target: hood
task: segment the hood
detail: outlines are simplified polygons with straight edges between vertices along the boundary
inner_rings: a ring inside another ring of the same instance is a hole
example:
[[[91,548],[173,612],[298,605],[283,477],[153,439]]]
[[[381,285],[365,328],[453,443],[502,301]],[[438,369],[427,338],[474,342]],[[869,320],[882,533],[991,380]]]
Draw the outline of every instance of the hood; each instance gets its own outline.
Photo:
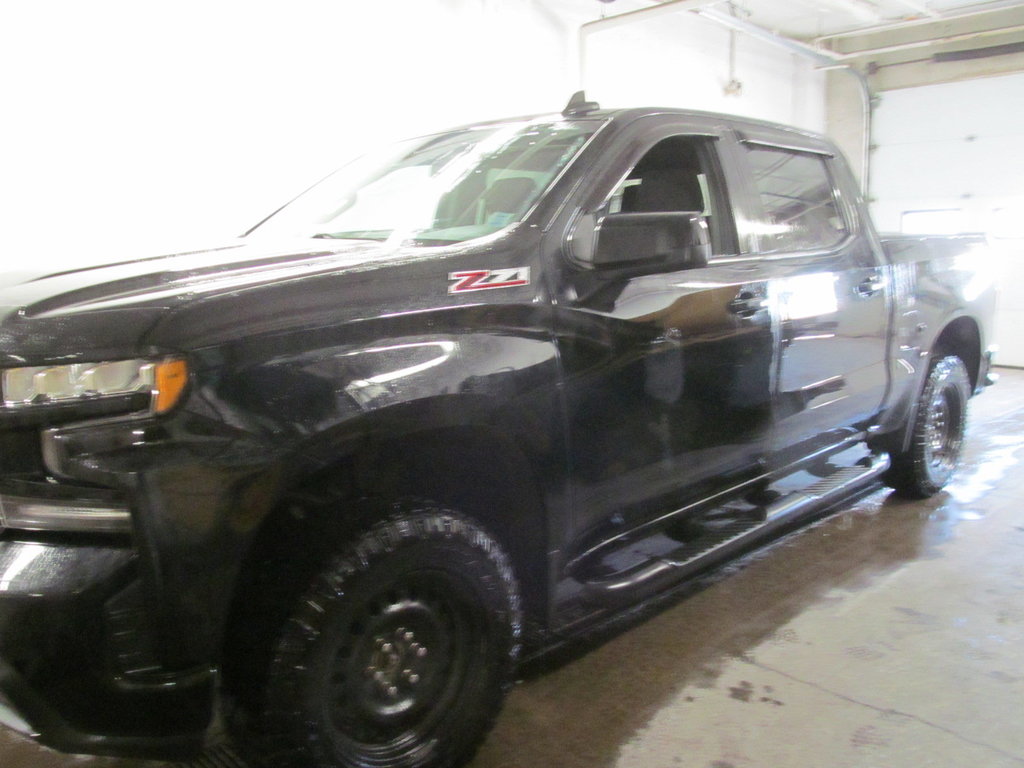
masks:
[[[381,243],[366,241],[323,241],[273,242],[238,240],[209,249],[76,268],[29,278],[0,288],[0,307],[32,317],[109,309],[144,303],[170,308],[196,296],[284,280],[317,272],[353,269],[386,257],[394,258],[394,251],[386,251]]]
[[[240,239],[210,249],[72,269],[4,284],[0,275],[0,364],[14,365],[146,353],[137,347],[149,328],[173,310],[222,294],[238,293],[249,288],[285,283],[319,274],[338,274],[369,269],[410,258],[410,253],[401,254],[371,241],[271,241]]]

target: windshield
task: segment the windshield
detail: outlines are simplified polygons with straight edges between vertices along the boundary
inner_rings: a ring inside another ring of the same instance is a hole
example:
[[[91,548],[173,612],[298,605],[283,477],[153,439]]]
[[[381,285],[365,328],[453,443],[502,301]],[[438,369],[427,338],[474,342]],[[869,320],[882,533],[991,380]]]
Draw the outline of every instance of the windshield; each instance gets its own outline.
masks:
[[[474,127],[403,142],[354,161],[322,181],[252,230],[250,234],[386,241],[396,244],[441,245],[457,243],[491,234],[521,220],[548,185],[571,160],[600,125],[599,121],[521,122]]]

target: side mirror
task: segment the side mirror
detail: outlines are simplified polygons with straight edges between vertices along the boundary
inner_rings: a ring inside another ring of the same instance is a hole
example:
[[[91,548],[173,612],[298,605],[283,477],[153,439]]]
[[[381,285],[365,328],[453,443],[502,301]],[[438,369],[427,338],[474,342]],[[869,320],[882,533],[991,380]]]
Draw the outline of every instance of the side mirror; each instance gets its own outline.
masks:
[[[700,212],[644,212],[640,213],[618,213],[606,215],[598,221],[595,230],[591,264],[598,269],[639,269],[643,271],[679,270],[706,266],[711,253],[710,238],[706,219]]]

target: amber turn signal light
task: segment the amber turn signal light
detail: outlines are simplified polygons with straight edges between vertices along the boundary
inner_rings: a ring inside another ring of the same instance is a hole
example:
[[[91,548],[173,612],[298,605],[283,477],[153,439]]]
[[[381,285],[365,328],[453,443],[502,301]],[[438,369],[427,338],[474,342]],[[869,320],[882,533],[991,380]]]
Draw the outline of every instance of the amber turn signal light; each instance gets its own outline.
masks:
[[[155,396],[153,407],[154,413],[164,413],[172,408],[178,401],[188,381],[188,368],[184,359],[173,359],[158,363],[155,367]]]

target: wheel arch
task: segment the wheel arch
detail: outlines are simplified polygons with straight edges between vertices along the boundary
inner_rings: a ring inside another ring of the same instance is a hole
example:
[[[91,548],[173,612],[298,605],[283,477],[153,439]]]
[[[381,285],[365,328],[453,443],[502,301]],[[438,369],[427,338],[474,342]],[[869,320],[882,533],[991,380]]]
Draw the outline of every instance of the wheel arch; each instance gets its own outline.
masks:
[[[912,388],[906,394],[905,406],[901,409],[902,417],[893,428],[870,440],[871,446],[890,453],[902,453],[908,449],[912,434],[912,426],[916,416],[919,396],[925,385],[932,360],[953,354],[963,361],[968,373],[972,392],[977,392],[982,372],[982,343],[980,327],[976,318],[962,314],[948,319],[930,345],[930,354],[921,358],[922,363],[913,379]]]
[[[972,392],[977,390],[981,370],[982,354],[982,346],[980,329],[976,319],[966,315],[961,315],[948,322],[937,336],[932,346],[931,358],[954,354],[963,361],[970,377]]]
[[[460,512],[480,525],[492,535],[510,558],[522,591],[528,615],[540,620],[546,610],[547,554],[549,547],[549,518],[537,472],[537,465],[507,430],[491,425],[473,424],[430,429],[397,438],[374,441],[355,457],[354,482],[362,498],[389,500],[412,497],[424,498]]]
[[[458,511],[492,536],[510,558],[520,591],[526,627],[545,624],[548,607],[548,561],[549,519],[534,464],[508,431],[488,424],[428,425],[389,437],[368,436],[355,447],[349,442],[336,460],[284,492],[278,504],[255,533],[237,579],[225,623],[221,660],[225,689],[243,698],[259,695],[260,672],[269,662],[268,647],[257,647],[287,619],[284,605],[308,585],[323,564],[357,535],[388,515],[395,500],[420,499]]]

